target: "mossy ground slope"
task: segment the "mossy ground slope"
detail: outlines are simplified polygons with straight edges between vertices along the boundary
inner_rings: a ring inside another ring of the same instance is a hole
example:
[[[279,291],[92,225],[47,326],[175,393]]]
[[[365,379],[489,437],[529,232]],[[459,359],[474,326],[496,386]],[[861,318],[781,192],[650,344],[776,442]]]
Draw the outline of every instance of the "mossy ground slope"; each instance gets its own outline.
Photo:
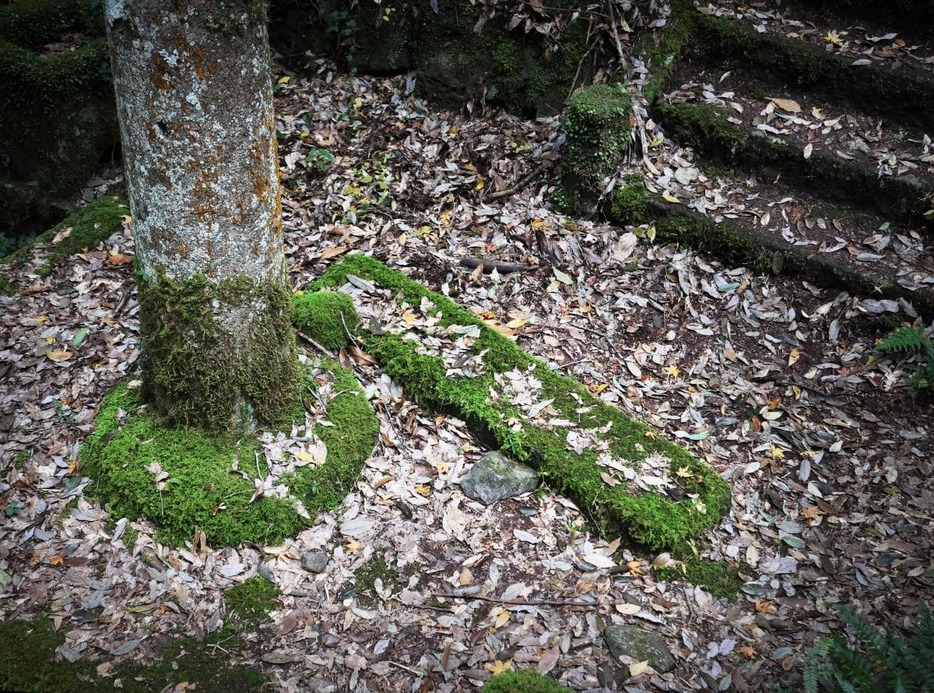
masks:
[[[374,259],[353,254],[329,269],[312,288],[341,287],[351,275],[367,280],[393,297],[394,315],[385,316],[382,334],[366,333],[366,346],[387,372],[424,406],[463,418],[477,436],[537,468],[544,481],[573,499],[604,536],[622,536],[651,548],[670,547],[690,539],[716,523],[730,505],[729,485],[711,468],[680,447],[660,437],[653,429],[624,415],[621,411],[597,399],[580,383],[553,370],[486,325],[478,317]],[[431,347],[453,336],[462,353],[456,355]]]
[[[299,532],[317,511],[335,508],[353,486],[375,442],[379,424],[363,392],[352,373],[336,363],[326,361],[314,369],[309,387],[329,386],[333,395],[327,405],[328,426],[318,420],[313,431],[325,444],[328,455],[316,466],[283,462],[281,473],[259,496],[256,485],[270,479],[270,472],[259,444],[254,439],[230,440],[190,428],[166,426],[139,401],[138,391],[121,384],[106,396],[98,416],[96,429],[81,448],[82,471],[94,481],[90,489],[116,517],[147,518],[156,524],[160,537],[177,545],[192,539],[196,530],[202,530],[211,546],[235,545],[245,541],[273,544]]]

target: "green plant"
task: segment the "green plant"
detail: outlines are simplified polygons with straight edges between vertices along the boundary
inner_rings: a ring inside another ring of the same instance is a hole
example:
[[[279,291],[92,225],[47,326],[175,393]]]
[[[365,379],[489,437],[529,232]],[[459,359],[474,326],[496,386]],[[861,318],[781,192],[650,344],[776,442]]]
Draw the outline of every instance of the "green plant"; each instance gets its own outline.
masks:
[[[491,677],[481,689],[483,693],[558,693],[569,689],[559,684],[553,679],[528,669],[522,669],[513,671],[502,672]]]
[[[325,148],[317,147],[312,147],[307,154],[305,158],[306,163],[310,164],[311,168],[320,175],[324,175],[328,172],[335,162],[335,158],[333,154]]]
[[[904,326],[888,334],[874,349],[879,352],[901,353],[915,356],[916,360],[911,363],[905,363],[902,368],[911,374],[909,384],[913,392],[917,393],[926,390],[934,389],[934,344],[921,328]]]
[[[934,617],[923,602],[919,608],[920,620],[916,631],[906,638],[890,630],[880,632],[862,617],[840,607],[839,614],[856,638],[856,648],[850,647],[842,637],[821,638],[807,653],[804,675],[805,693],[816,693],[820,690],[875,693],[934,690],[934,667],[930,655],[934,645]]]

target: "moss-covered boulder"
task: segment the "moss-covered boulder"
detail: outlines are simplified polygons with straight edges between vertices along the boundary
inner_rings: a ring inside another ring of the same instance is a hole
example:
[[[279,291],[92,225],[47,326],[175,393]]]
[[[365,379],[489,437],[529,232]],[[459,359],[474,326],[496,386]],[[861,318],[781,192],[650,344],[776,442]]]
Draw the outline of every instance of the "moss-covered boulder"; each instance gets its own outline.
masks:
[[[189,428],[164,425],[140,399],[138,389],[120,385],[106,396],[96,420],[96,429],[81,448],[81,471],[94,482],[89,488],[116,517],[147,518],[157,526],[159,538],[178,545],[191,540],[200,529],[211,546],[235,545],[247,541],[262,544],[275,544],[305,528],[315,512],[334,508],[350,491],[374,445],[380,425],[353,373],[334,362],[325,361],[312,368],[309,386],[318,388],[327,404],[325,418],[315,423],[313,434],[324,446],[315,445],[310,451],[296,450],[270,468],[255,438],[227,439]]]
[[[14,235],[35,232],[61,216],[104,157],[112,154],[119,139],[102,15],[85,0],[13,0],[0,8],[0,133],[0,233]]]
[[[555,196],[559,207],[570,212],[593,214],[603,190],[603,182],[621,162],[628,145],[631,130],[632,98],[621,85],[597,84],[581,89],[570,101],[565,112],[562,128],[566,136],[559,171],[559,188]]]
[[[300,294],[293,299],[293,323],[305,334],[327,349],[335,351],[347,345],[360,320],[351,298],[345,294],[333,291],[318,291]]]
[[[417,93],[443,107],[458,108],[473,100],[482,100],[524,115],[550,115],[560,111],[574,86],[589,82],[599,61],[600,50],[588,36],[589,19],[581,11],[586,5],[575,0],[558,0],[541,9],[541,24],[559,28],[546,36],[528,25],[510,26],[508,14],[486,14],[479,4],[466,0],[438,0],[436,13],[424,0],[388,0],[384,2],[339,0],[323,0],[314,12],[299,12],[290,0],[276,0],[271,7],[273,42],[288,53],[297,55],[306,50],[340,56],[349,68],[372,74],[415,72]]]
[[[424,406],[463,419],[478,439],[536,468],[543,480],[578,503],[604,537],[620,537],[655,549],[679,545],[717,523],[730,504],[730,489],[716,471],[646,425],[628,418],[618,409],[596,398],[586,387],[552,369],[446,297],[431,291],[371,258],[355,254],[332,266],[317,282],[316,287],[342,287],[351,275],[369,280],[375,286],[373,300],[387,302],[394,297],[394,311],[380,327],[380,334],[362,332],[368,352],[378,359],[382,368]]]
[[[528,669],[522,669],[513,671],[502,672],[491,677],[482,688],[483,693],[557,693],[571,689],[560,685],[553,679]]]

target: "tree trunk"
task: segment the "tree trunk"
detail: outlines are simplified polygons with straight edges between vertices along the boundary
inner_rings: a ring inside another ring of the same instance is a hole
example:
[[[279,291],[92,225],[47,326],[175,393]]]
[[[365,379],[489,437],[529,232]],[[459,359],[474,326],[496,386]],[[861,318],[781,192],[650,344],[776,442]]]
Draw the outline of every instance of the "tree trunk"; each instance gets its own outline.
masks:
[[[300,380],[290,319],[291,300],[281,240],[281,212],[269,54],[264,0],[105,0],[105,13],[112,60],[125,167],[134,224],[143,357],[143,398],[171,423],[232,432],[260,423],[281,423],[294,405]]]

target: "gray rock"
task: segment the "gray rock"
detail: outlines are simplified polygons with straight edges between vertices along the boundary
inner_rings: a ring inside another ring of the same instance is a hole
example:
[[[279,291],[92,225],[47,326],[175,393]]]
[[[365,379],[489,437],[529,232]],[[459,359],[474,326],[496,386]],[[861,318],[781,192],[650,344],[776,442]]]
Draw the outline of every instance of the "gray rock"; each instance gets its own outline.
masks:
[[[329,560],[328,554],[323,551],[311,551],[303,554],[300,559],[302,568],[313,573],[322,573],[325,569]]]
[[[514,461],[497,452],[490,452],[483,456],[460,481],[461,487],[467,496],[488,505],[500,500],[529,492],[537,488],[539,481],[537,473],[531,468]]]
[[[652,632],[628,625],[609,625],[604,631],[604,638],[613,656],[617,660],[622,655],[626,655],[638,661],[647,661],[654,670],[660,673],[670,672],[675,666],[675,659],[666,646],[664,638]]]
[[[312,677],[306,684],[306,689],[311,693],[336,693],[338,689],[337,685],[325,679],[318,677]]]

